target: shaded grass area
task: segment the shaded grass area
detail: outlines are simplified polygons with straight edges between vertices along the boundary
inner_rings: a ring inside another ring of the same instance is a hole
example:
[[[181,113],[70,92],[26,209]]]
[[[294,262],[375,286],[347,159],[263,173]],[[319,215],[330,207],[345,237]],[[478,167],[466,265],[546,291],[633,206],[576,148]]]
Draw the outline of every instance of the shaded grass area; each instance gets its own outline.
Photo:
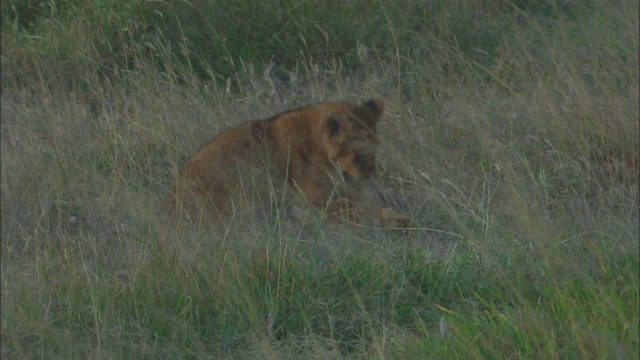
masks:
[[[638,357],[638,177],[638,24],[636,3],[584,2],[437,2],[417,3],[339,2],[339,12],[322,2],[282,3],[251,8],[249,2],[184,3],[150,2],[132,6],[123,3],[59,2],[2,2],[1,244],[2,256],[2,357],[135,358],[450,358],[571,358]],[[410,214],[419,227],[407,236],[369,228],[326,226],[321,220],[301,225],[283,215],[263,220],[242,215],[222,227],[166,227],[157,209],[184,160],[214,133],[248,119],[261,118],[304,103],[326,99],[362,101],[374,93],[385,98],[387,114],[379,129],[382,140],[378,179],[387,203]]]
[[[42,43],[37,53],[12,53],[21,62],[32,66],[45,58],[53,59],[57,72],[66,74],[57,81],[71,81],[76,88],[83,81],[77,70],[102,64],[101,75],[112,79],[122,69],[134,70],[143,62],[165,72],[178,71],[183,75],[216,80],[233,79],[241,71],[271,63],[281,69],[277,76],[285,78],[303,62],[312,65],[330,63],[353,71],[373,61],[391,61],[399,69],[410,59],[428,57],[432,66],[456,73],[466,66],[465,62],[455,61],[440,62],[431,54],[441,47],[452,47],[477,64],[489,66],[500,60],[501,45],[513,25],[531,20],[544,26],[565,22],[575,22],[582,13],[594,11],[597,6],[595,0],[576,3],[568,1],[443,1],[391,3],[372,1],[301,1],[282,0],[268,3],[257,1],[150,1],[133,3],[124,1],[101,2],[65,1],[53,3],[39,0],[27,1],[12,0],[2,3],[3,28],[20,37],[19,41]],[[90,52],[92,56],[71,59],[66,56],[71,51]],[[74,38],[73,43],[63,43],[67,38]],[[59,41],[41,41],[52,38]]]
[[[94,261],[97,239],[83,238],[83,244],[64,239],[62,248],[39,254],[34,269],[25,270],[10,261],[3,273],[3,304],[12,304],[10,315],[6,315],[3,351],[8,356],[33,353],[79,357],[89,354],[108,357],[136,356],[141,357],[169,356],[186,357],[217,356],[299,356],[303,354],[331,357],[360,355],[373,356],[464,356],[470,352],[473,357],[516,356],[554,357],[563,354],[607,356],[613,352],[634,355],[638,331],[631,313],[637,304],[637,290],[629,280],[638,277],[637,258],[631,255],[612,259],[604,254],[598,269],[583,275],[540,275],[528,273],[537,267],[485,270],[468,253],[438,260],[422,247],[412,247],[407,254],[381,256],[368,250],[332,258],[321,265],[268,237],[254,239],[261,244],[243,252],[216,249],[202,254],[197,265],[175,253],[158,255],[152,245],[137,253],[129,249],[121,267],[113,269],[113,255]]]

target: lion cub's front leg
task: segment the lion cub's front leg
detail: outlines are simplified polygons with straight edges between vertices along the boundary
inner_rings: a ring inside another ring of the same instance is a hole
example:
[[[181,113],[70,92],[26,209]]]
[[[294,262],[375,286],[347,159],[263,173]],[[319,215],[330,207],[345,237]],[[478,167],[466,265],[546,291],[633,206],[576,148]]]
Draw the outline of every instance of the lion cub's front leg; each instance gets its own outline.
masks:
[[[386,229],[406,229],[412,227],[412,222],[410,218],[406,215],[401,213],[397,213],[392,210],[388,208],[381,208],[379,214],[379,218],[381,226]]]
[[[340,197],[331,199],[326,206],[326,210],[328,215],[332,218],[345,220],[350,223],[358,223],[358,217],[356,214],[356,208],[351,200],[345,197]]]
[[[349,184],[335,185],[333,190],[324,189],[324,198],[329,200],[323,206],[330,217],[345,220],[351,223],[359,223],[364,224],[377,220],[381,228],[388,229],[406,229],[412,227],[412,221],[407,215],[395,211],[383,205],[383,201],[378,190],[371,181],[366,180]]]
[[[406,229],[412,227],[412,221],[407,215],[396,212],[389,208],[375,206],[372,201],[365,201],[344,197],[339,197],[330,200],[326,206],[328,215],[334,218],[338,218],[353,223],[367,222],[364,218],[368,218],[372,220],[377,218],[380,226],[384,229]]]
[[[338,217],[352,223],[357,223],[361,222],[362,218],[368,215],[372,218],[377,217],[380,226],[384,229],[407,229],[412,227],[412,221],[406,214],[398,213],[389,208],[380,208],[376,210],[376,208],[362,209],[362,204],[356,204],[353,200],[346,198],[340,198],[338,199],[333,199],[328,208],[328,212],[331,216]]]

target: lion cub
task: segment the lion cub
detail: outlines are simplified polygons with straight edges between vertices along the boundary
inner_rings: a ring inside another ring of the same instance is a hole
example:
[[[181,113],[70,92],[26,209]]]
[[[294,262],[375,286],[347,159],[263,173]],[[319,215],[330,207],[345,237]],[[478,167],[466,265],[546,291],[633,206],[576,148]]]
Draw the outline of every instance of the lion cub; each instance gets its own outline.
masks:
[[[397,214],[382,206],[382,199],[373,185],[376,166],[375,150],[378,144],[376,125],[383,114],[384,104],[382,99],[375,97],[359,105],[342,102],[327,102],[310,105],[284,112],[267,119],[252,121],[219,133],[197,151],[187,162],[166,202],[170,212],[179,218],[186,217],[193,222],[207,218],[224,218],[243,210],[259,207],[272,207],[285,197],[292,198],[297,206],[311,207],[325,212],[332,218],[358,222],[365,219],[377,218],[381,226],[387,228],[404,228],[409,226],[410,220],[406,215]]]

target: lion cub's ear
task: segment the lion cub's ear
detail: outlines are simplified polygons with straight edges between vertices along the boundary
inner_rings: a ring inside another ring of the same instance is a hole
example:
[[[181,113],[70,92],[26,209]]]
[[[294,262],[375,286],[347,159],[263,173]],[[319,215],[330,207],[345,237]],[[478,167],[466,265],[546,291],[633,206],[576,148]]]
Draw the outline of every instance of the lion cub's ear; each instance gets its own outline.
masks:
[[[380,119],[383,114],[384,110],[384,101],[379,97],[373,97],[373,98],[363,103],[362,106],[370,111],[374,117],[374,121],[376,121]]]
[[[344,142],[348,132],[352,129],[352,124],[348,121],[339,115],[334,113],[330,113],[323,123],[323,135],[325,147],[328,153],[329,158],[333,158],[337,153],[340,145]]]
[[[326,123],[326,128],[328,132],[329,137],[332,138],[338,135],[342,127],[343,127],[340,120],[336,115],[332,113],[327,116]]]
[[[342,116],[334,113],[330,113],[327,117],[324,123],[325,128],[329,138],[335,141],[340,141],[344,140],[345,134],[352,130],[352,126],[351,122],[346,119]]]

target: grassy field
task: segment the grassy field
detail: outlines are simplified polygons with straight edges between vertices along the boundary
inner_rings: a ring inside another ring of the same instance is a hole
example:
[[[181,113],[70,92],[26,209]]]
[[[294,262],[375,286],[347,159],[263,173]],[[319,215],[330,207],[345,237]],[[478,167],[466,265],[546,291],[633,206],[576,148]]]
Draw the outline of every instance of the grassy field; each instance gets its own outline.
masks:
[[[619,0],[557,1],[458,0],[448,1],[196,1],[134,2],[6,0],[2,2],[1,103],[1,358],[127,359],[198,358],[334,359],[339,358],[423,359],[430,358],[634,359],[639,357],[639,100],[639,2]],[[405,235],[349,225],[333,227],[319,221],[302,225],[283,215],[264,220],[241,216],[222,227],[190,226],[175,228],[163,223],[158,209],[180,168],[191,153],[221,129],[307,103],[328,100],[361,101],[378,94],[386,100],[386,115],[380,127],[379,181],[391,206],[410,214],[418,228]]]

